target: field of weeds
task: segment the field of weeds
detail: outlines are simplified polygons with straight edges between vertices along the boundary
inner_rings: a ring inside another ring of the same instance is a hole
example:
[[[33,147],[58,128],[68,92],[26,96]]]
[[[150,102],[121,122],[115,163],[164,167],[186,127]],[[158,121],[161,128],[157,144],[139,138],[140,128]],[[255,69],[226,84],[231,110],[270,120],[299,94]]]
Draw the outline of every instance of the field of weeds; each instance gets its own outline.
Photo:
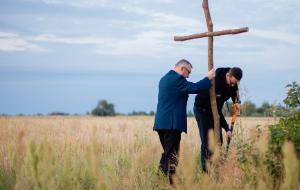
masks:
[[[20,189],[24,190],[39,189],[68,189],[72,190],[79,189],[170,189],[167,181],[163,176],[157,173],[158,164],[162,151],[157,133],[152,130],[154,117],[93,117],[89,116],[79,117],[51,117],[46,117],[0,117],[0,189]],[[200,140],[195,118],[188,118],[188,134],[182,134],[179,164],[176,179],[176,189],[280,189],[299,188],[299,161],[294,152],[293,145],[289,143],[284,144],[286,178],[282,179],[283,183],[276,184],[268,171],[263,158],[268,148],[268,141],[269,133],[268,126],[279,121],[273,118],[238,118],[234,132],[233,141],[227,154],[225,150],[225,145],[219,150],[215,151],[209,174],[202,174],[199,169],[199,150]]]

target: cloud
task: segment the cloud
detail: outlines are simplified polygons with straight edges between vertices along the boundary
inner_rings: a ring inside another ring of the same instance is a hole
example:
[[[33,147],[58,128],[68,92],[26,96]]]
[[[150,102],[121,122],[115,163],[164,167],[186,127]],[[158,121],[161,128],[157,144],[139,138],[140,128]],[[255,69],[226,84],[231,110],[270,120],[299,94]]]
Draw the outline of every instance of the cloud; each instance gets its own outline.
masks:
[[[130,7],[123,7],[122,10],[131,13],[139,14],[151,18],[146,22],[142,23],[142,26],[148,28],[163,30],[174,31],[189,33],[191,32],[200,31],[200,24],[198,20],[191,18],[177,15],[169,13],[165,13],[156,11],[148,10],[144,10],[136,8]]]
[[[173,35],[167,32],[158,31],[152,30],[154,31],[146,31],[139,33],[128,39],[112,38],[104,38],[92,36],[88,37],[86,36],[68,37],[60,36],[49,34],[40,35],[28,38],[32,41],[36,42],[59,43],[73,45],[90,45],[95,46],[95,53],[103,55],[133,56],[154,56],[169,55],[174,53],[178,51],[182,52],[197,53],[191,46],[186,45],[182,46],[178,45],[176,46],[173,41]]]
[[[141,26],[149,28],[150,27],[153,29],[168,30],[176,28],[180,30],[184,29],[188,31],[195,31],[195,29],[199,29],[199,21],[195,19],[187,17],[178,16],[178,14],[172,13],[160,12],[153,8],[154,5],[167,4],[174,3],[174,0],[152,0],[149,5],[149,0],[122,0],[118,1],[104,0],[43,0],[44,3],[49,4],[53,4],[69,6],[85,8],[93,8],[97,7],[104,8],[109,8],[127,13],[133,15],[139,15],[149,17],[144,20],[140,22]],[[129,18],[125,17],[121,20],[129,21]]]
[[[85,37],[87,36],[68,37],[63,37],[52,34],[41,34],[43,35],[39,35],[32,37],[28,38],[32,41],[40,42],[57,43],[67,44],[74,45],[99,45],[111,42],[113,40],[109,38],[103,38],[91,36]]]
[[[187,31],[185,32],[194,31],[200,28],[199,21],[195,19],[188,17],[180,16],[176,13],[170,13],[157,11],[153,6],[159,6],[162,4],[169,4],[174,2],[174,0],[154,0],[150,2],[150,4],[148,0],[122,0],[118,1],[104,0],[43,0],[44,3],[51,5],[62,5],[67,6],[84,8],[89,9],[99,8],[116,10],[116,11],[124,13],[128,15],[118,20],[120,21],[130,22],[133,24],[137,25],[136,21],[131,21],[132,16],[138,16],[134,18],[142,18],[138,24],[141,28],[150,28],[153,30],[157,29],[162,30],[169,30]],[[113,14],[109,20],[115,20]],[[58,19],[64,19],[63,17]]]
[[[157,56],[169,54],[173,52],[174,52],[174,48],[171,43],[169,43],[167,39],[171,42],[170,36],[168,33],[159,31],[146,31],[148,32],[143,32],[138,34],[131,39],[127,39],[117,40],[112,43],[107,44],[103,46],[98,46],[97,51],[97,53],[101,54],[112,55],[126,55],[149,56]]]
[[[10,52],[19,51],[41,52],[43,52],[47,50],[43,48],[35,44],[34,44],[23,38],[14,33],[10,33],[0,32],[0,51]]]
[[[294,45],[300,45],[300,36],[290,33],[284,32],[280,32],[268,30],[258,29],[254,29],[251,31],[251,35],[255,35],[254,36],[266,39],[275,40],[273,41],[278,41]]]
[[[44,3],[49,4],[65,5],[69,6],[80,7],[93,7],[97,6],[99,7],[103,7],[107,5],[108,5],[109,1],[107,0],[42,0]]]
[[[42,0],[44,3],[49,4],[54,4],[70,6],[86,8],[103,7],[118,7],[128,5],[136,6],[137,5],[144,5],[150,2],[147,0],[120,0],[116,1],[106,0]],[[174,2],[174,0],[152,0],[151,3],[152,4],[156,4],[154,3],[161,4],[169,4]]]
[[[167,11],[161,12],[149,7],[145,7],[146,0],[123,0],[118,1],[102,0],[43,0],[44,3],[51,4],[56,4],[88,8],[98,7],[109,8],[120,10],[131,15],[143,16],[141,20],[131,20],[130,16],[125,16],[119,20],[113,17],[105,19],[89,18],[83,20],[76,18],[78,23],[84,23],[84,28],[89,32],[95,28],[87,29],[88,27],[93,26],[96,21],[98,26],[105,25],[107,30],[113,31],[106,37],[85,34],[70,35],[72,31],[65,32],[66,36],[58,35],[53,33],[34,36],[24,39],[23,43],[28,42],[39,43],[39,42],[67,44],[72,45],[87,45],[94,46],[94,52],[103,55],[115,55],[124,56],[129,55],[156,56],[161,54],[168,55],[179,51],[186,52],[192,55],[199,50],[199,47],[206,47],[206,40],[203,39],[186,42],[173,42],[173,35],[185,35],[207,31],[204,23],[195,18],[171,13]],[[262,29],[252,29],[250,26],[250,32],[246,34],[247,36],[234,40],[224,37],[216,40],[215,46],[225,49],[231,49],[230,53],[241,54],[239,55],[257,53],[258,51],[263,52],[268,49],[266,41],[278,42],[282,42],[294,45],[300,44],[300,40],[298,36],[285,32],[274,32],[270,30]],[[130,33],[116,32],[116,25],[121,29],[125,24],[127,28],[133,28]],[[218,24],[215,30],[242,27],[242,26],[224,26]],[[154,0],[153,3],[164,4],[172,3],[174,0]],[[44,21],[45,17],[37,17],[41,20]],[[70,27],[66,27],[65,31],[69,28],[75,28]],[[58,18],[61,20],[69,18]],[[283,47],[288,44],[282,44]],[[110,25],[107,23],[114,23]],[[19,44],[22,44],[20,40]]]

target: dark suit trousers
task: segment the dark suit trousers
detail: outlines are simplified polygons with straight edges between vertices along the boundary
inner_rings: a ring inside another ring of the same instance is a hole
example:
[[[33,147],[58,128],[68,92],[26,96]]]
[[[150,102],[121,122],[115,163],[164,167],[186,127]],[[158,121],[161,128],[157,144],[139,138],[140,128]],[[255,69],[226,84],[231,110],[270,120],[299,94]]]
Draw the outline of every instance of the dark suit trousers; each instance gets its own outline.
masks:
[[[194,106],[194,113],[198,126],[200,136],[201,140],[201,162],[202,170],[203,172],[207,172],[207,170],[206,161],[209,160],[212,154],[208,147],[209,144],[208,133],[210,129],[213,129],[213,123],[214,123],[212,114],[211,113],[207,113],[200,108]],[[220,140],[221,144],[223,143],[223,139],[222,134],[221,127],[219,127],[220,129]]]
[[[170,176],[176,173],[176,167],[178,164],[178,160],[180,144],[181,136],[181,131],[177,130],[157,130],[159,137],[163,150],[159,166],[159,168],[166,176]]]

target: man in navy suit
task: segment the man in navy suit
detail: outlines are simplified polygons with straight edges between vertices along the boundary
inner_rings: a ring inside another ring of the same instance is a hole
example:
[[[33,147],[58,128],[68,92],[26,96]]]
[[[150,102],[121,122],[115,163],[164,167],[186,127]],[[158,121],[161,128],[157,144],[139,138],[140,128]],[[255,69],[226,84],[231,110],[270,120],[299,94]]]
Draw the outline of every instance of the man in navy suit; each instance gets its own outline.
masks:
[[[190,74],[192,69],[192,65],[188,60],[183,59],[176,63],[174,70],[170,70],[167,74],[162,77],[159,83],[159,88],[157,109],[155,117],[154,130],[158,132],[159,137],[163,150],[159,166],[159,168],[165,175],[169,177],[170,184],[173,184],[173,177],[176,171],[176,167],[178,163],[178,159],[181,136],[182,132],[187,132],[187,114],[186,107],[188,99],[188,94],[199,94],[201,90],[209,89],[211,86],[211,81],[215,75],[215,70],[208,71],[208,76],[201,80],[195,83],[187,81],[186,78],[188,78]]]

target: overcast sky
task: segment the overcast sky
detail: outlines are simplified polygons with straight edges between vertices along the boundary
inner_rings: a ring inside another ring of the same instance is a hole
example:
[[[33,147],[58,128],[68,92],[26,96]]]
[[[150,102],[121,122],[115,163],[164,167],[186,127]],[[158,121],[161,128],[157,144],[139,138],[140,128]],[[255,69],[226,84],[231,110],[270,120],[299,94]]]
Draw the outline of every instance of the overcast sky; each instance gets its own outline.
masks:
[[[179,59],[185,58],[191,61],[194,67],[190,81],[196,81],[203,78],[207,72],[207,39],[201,39],[185,42],[173,42],[174,35],[182,35],[205,32],[206,26],[200,0],[46,0],[0,0],[0,113],[15,114],[22,113],[26,114],[45,113],[56,111],[72,113],[85,113],[93,108],[100,99],[105,99],[115,104],[116,110],[123,113],[127,113],[133,110],[143,110],[148,111],[156,109],[159,79],[174,66]],[[239,35],[214,37],[214,61],[215,67],[225,67],[240,66],[244,72],[244,77],[241,83],[242,93],[242,101],[249,99],[258,105],[264,101],[281,103],[286,93],[285,85],[293,81],[300,82],[300,12],[300,0],[294,0],[217,0],[210,0],[210,9],[214,25],[214,30],[237,28],[248,26],[251,31]],[[190,95],[188,109],[192,109],[194,97]]]

